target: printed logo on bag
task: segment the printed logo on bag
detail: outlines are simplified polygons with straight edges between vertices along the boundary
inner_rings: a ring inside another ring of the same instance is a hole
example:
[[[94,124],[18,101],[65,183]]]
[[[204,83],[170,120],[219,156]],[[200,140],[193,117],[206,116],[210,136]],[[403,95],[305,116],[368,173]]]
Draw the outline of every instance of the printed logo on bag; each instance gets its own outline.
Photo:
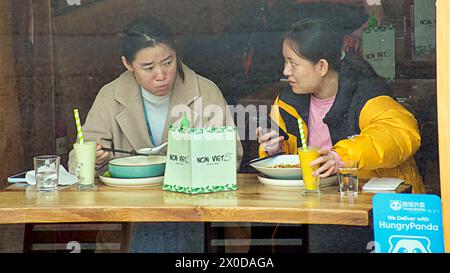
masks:
[[[387,50],[379,52],[371,53],[366,54],[366,59],[372,61],[376,61],[384,58],[388,58],[392,56],[392,52],[391,50]]]
[[[183,155],[179,155],[169,154],[169,160],[182,164],[190,164],[190,156]]]
[[[197,163],[206,164],[212,164],[222,162],[229,162],[232,158],[232,154],[230,153],[224,153],[226,154],[221,154],[209,156],[205,156],[197,157]]]
[[[436,25],[436,19],[432,20],[433,19],[424,18],[426,19],[420,19],[419,22],[420,25]]]

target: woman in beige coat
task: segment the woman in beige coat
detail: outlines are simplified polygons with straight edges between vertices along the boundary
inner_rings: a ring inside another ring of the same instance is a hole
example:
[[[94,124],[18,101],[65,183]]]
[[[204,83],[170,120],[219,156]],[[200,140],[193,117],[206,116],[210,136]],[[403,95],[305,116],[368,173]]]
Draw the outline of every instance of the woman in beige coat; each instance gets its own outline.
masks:
[[[115,157],[127,156],[123,154],[114,154],[102,150],[103,146],[124,150],[137,150],[144,148],[157,146],[167,141],[169,125],[179,122],[182,114],[187,113],[193,127],[204,127],[229,125],[234,126],[233,119],[220,90],[213,82],[197,74],[181,62],[176,50],[176,45],[169,28],[161,22],[149,17],[134,20],[126,29],[124,38],[122,62],[127,70],[114,80],[102,88],[98,94],[83,126],[84,140],[97,142],[96,166],[97,174],[103,173],[107,168],[108,161]],[[131,230],[134,237],[131,242],[130,251],[135,252],[203,252],[203,223],[161,223],[133,225]],[[118,240],[109,236],[110,233],[99,231],[98,244]],[[76,159],[72,150],[69,159],[69,170],[73,173],[76,167]],[[242,145],[238,140],[237,148],[238,166],[242,157]],[[112,251],[103,245],[102,250]]]
[[[97,142],[97,175],[106,170],[107,162],[114,157],[127,156],[123,154],[111,154],[100,149],[104,146],[125,150],[138,150],[142,148],[153,147],[167,141],[169,125],[178,122],[180,111],[189,108],[188,116],[193,127],[203,127],[229,125],[234,126],[234,122],[221,91],[213,82],[197,74],[181,62],[175,51],[175,43],[169,37],[164,37],[169,30],[165,27],[155,28],[158,23],[148,17],[128,28],[128,33],[124,39],[124,54],[122,61],[127,70],[114,80],[103,87],[98,94],[83,126],[83,135],[86,140]],[[76,167],[75,152],[71,151],[69,159],[69,169],[73,174]],[[243,153],[241,144],[238,140],[237,154],[239,165]],[[203,115],[203,108],[213,106],[214,115]],[[150,32],[154,28],[158,33],[151,37],[145,32]]]

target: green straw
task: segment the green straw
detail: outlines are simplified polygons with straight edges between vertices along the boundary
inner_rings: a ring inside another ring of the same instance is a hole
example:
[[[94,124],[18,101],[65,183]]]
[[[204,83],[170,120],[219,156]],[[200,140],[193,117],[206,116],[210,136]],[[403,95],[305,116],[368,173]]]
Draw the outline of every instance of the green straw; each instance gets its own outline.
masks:
[[[80,121],[78,109],[73,109],[74,113],[76,125],[77,133],[77,142],[82,143],[84,142],[84,140],[81,127],[81,123]]]
[[[302,119],[299,118],[298,120],[298,124],[300,135],[302,146],[303,148],[307,147],[306,139],[305,134],[305,132],[303,124]]]

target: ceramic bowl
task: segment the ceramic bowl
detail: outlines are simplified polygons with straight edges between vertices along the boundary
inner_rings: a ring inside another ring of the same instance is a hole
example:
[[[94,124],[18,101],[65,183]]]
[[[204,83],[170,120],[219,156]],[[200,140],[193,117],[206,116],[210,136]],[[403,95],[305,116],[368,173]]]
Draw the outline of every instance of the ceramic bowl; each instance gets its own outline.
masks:
[[[301,170],[299,166],[293,167],[295,166],[285,167],[291,165],[299,165],[299,155],[281,155],[278,156],[250,164],[250,165],[261,173],[270,178],[279,179],[290,179],[295,180],[302,179]]]
[[[111,160],[108,164],[108,168],[109,172],[113,178],[131,178],[129,179],[152,177],[162,176],[164,174],[166,163],[166,156],[156,155],[152,155],[148,156],[133,156],[120,158]]]

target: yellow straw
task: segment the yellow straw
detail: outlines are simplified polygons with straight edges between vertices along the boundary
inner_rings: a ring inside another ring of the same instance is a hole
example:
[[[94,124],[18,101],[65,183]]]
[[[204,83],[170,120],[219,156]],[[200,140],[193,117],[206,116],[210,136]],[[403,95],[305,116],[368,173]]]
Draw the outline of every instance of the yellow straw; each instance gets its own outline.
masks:
[[[302,146],[303,147],[307,147],[306,139],[305,134],[304,126],[302,121],[303,120],[299,118],[298,120],[298,124],[300,135]]]
[[[80,121],[78,109],[73,109],[74,113],[76,125],[77,133],[77,140],[79,143],[83,143],[84,141],[84,140],[81,127],[81,123]]]

